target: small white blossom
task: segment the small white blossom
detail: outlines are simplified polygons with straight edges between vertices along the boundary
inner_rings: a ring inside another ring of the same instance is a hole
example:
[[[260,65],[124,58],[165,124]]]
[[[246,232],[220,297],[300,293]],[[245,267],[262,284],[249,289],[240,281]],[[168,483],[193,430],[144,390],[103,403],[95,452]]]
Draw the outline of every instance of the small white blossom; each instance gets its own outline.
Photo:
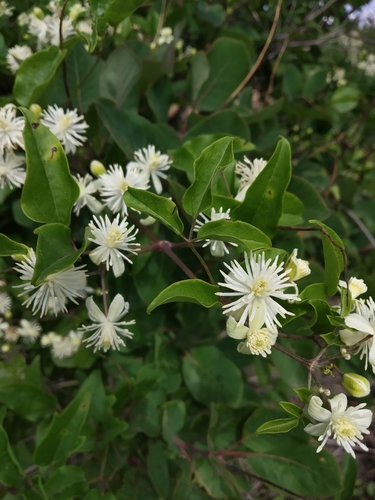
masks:
[[[0,292],[0,314],[4,314],[10,311],[11,309],[12,303],[11,298],[8,294],[4,292]]]
[[[87,9],[80,3],[74,3],[69,9],[69,17],[73,22],[77,20],[80,15],[86,13]]]
[[[354,301],[359,295],[361,295],[367,291],[367,286],[362,279],[359,279],[355,277],[351,277],[349,280],[349,291],[351,292],[351,296]],[[342,288],[346,289],[347,285],[345,281],[340,280],[339,283],[339,290]]]
[[[124,215],[127,214],[127,208],[122,195],[127,191],[129,187],[146,190],[149,188],[148,179],[148,174],[138,168],[134,167],[128,166],[125,175],[121,166],[115,163],[114,165],[110,166],[108,172],[102,175],[101,174],[102,187],[100,190],[101,195],[104,199],[105,203],[114,214],[120,212]]]
[[[93,180],[93,177],[87,173],[84,177],[78,174],[74,176],[80,190],[79,198],[75,204],[73,210],[76,215],[78,215],[83,207],[87,205],[91,212],[98,213],[104,208],[101,202],[95,199],[96,198],[92,195],[96,193],[102,184],[100,179]]]
[[[53,134],[58,138],[63,145],[66,153],[75,153],[78,146],[82,145],[86,141],[85,132],[89,125],[84,121],[84,116],[77,114],[77,109],[64,111],[64,110],[56,105],[52,106],[49,105],[47,111],[45,109],[42,114],[41,123],[50,129]]]
[[[309,415],[320,423],[307,425],[304,430],[311,435],[318,437],[318,441],[321,441],[321,445],[317,448],[317,452],[320,452],[332,434],[334,440],[355,458],[353,446],[358,445],[364,450],[368,452],[368,448],[363,444],[363,434],[369,434],[368,426],[369,428],[372,418],[372,412],[368,409],[362,409],[367,405],[363,403],[355,407],[351,407],[347,408],[347,397],[343,394],[338,394],[329,400],[331,411],[327,409],[323,408],[323,402],[318,396],[312,396],[309,403],[308,410]]]
[[[240,343],[237,348],[239,353],[246,354],[260,355],[264,357],[271,353],[271,348],[276,342],[278,334],[277,330],[273,329],[271,330],[263,327],[263,315],[261,314],[256,314],[249,327],[244,325],[238,325],[234,317],[230,316],[227,321],[227,332],[229,337],[239,340],[247,339],[245,341]]]
[[[240,184],[239,188],[238,193],[235,197],[236,200],[243,202],[245,198],[247,191],[251,185],[262,171],[267,164],[267,162],[261,158],[260,159],[256,159],[252,162],[246,157],[244,157],[244,163],[239,161],[236,165],[235,172],[236,174],[240,175]]]
[[[17,329],[17,334],[24,340],[28,342],[34,343],[35,341],[39,336],[42,329],[40,325],[37,322],[33,321],[31,322],[25,319],[21,319],[20,321],[20,325]]]
[[[161,29],[159,37],[157,41],[158,45],[169,44],[174,40],[173,31],[171,27],[165,27]]]
[[[20,187],[24,184],[26,176],[26,171],[21,165],[25,164],[25,160],[24,156],[16,155],[11,151],[4,151],[2,154],[0,151],[0,186],[2,189],[7,185],[12,188],[15,187]]]
[[[123,252],[129,252],[133,254],[137,253],[136,247],[140,244],[133,242],[138,231],[134,225],[128,228],[128,222],[125,217],[119,224],[119,219],[120,215],[118,214],[115,219],[111,222],[107,216],[98,218],[94,216],[94,221],[89,222],[89,227],[94,236],[94,238],[87,238],[99,246],[90,252],[89,256],[94,263],[98,265],[105,261],[107,270],[111,266],[116,277],[121,276],[125,270],[125,265],[124,260],[133,263]]]
[[[207,222],[225,219],[230,221],[230,209],[224,212],[221,206],[218,212],[216,212],[215,208],[211,208],[211,218],[206,217],[205,214],[201,213],[199,214],[203,221],[197,220],[193,231],[198,232],[202,226],[204,226]],[[217,257],[223,257],[225,253],[229,254],[229,251],[226,245],[223,241],[206,239],[203,248],[209,245],[211,254]],[[234,243],[229,243],[234,246],[238,245]]]
[[[355,307],[356,312],[348,315],[345,319],[345,323],[351,330],[345,329],[339,331],[341,340],[346,346],[352,346],[362,341],[357,350],[360,354],[360,359],[365,358],[365,369],[367,369],[369,362],[372,366],[373,371],[375,374],[375,303],[371,297],[366,300],[360,299],[356,300]],[[368,340],[364,341],[364,339],[370,335],[371,336]]]
[[[159,178],[167,179],[167,175],[164,172],[169,169],[172,162],[166,154],[161,154],[160,151],[155,151],[155,146],[150,145],[146,148],[142,148],[134,153],[135,161],[128,164],[128,167],[136,167],[147,173],[147,174],[151,179],[157,194],[161,194],[162,190],[162,185]]]
[[[22,12],[17,18],[17,22],[20,27],[25,26],[29,24],[30,20],[30,14],[28,14],[24,12]]]
[[[16,73],[21,63],[25,60],[32,55],[32,51],[29,46],[24,46],[16,45],[8,50],[6,58],[8,68],[9,68],[12,73]]]
[[[78,331],[87,332],[95,332],[83,342],[88,342],[87,347],[94,345],[95,347],[94,352],[101,348],[105,352],[111,348],[119,351],[120,345],[126,345],[119,335],[131,338],[134,334],[123,326],[135,324],[134,320],[128,322],[119,320],[129,311],[129,303],[125,301],[121,294],[117,294],[111,304],[107,316],[103,313],[95,303],[91,296],[86,301],[86,305],[88,312],[90,318],[94,324],[87,326],[82,326]]]
[[[9,17],[12,15],[13,11],[16,8],[13,6],[9,6],[7,2],[5,1],[0,1],[0,17]]]
[[[32,312],[35,316],[39,312],[41,317],[51,311],[56,315],[61,311],[67,312],[66,301],[69,300],[77,304],[76,297],[84,297],[84,290],[86,286],[86,275],[82,268],[86,266],[76,267],[72,266],[68,269],[49,275],[37,286],[32,285],[31,282],[33,276],[36,259],[34,250],[30,248],[29,255],[25,257],[23,261],[17,263],[15,268],[20,274],[20,279],[26,282],[14,288],[22,288],[25,290],[18,296],[28,295],[28,298],[22,303],[27,307],[32,306]]]
[[[302,259],[297,258],[298,249],[294,249],[287,261],[285,267],[286,273],[289,269],[289,279],[292,281],[296,281],[310,274],[311,270],[309,266],[309,262]]]
[[[22,133],[24,126],[24,118],[15,116],[17,111],[15,105],[10,103],[0,108],[0,154],[3,154],[5,149],[15,149],[19,146],[24,150],[24,143]]]
[[[59,335],[53,332],[47,333],[49,334],[43,336],[40,343],[44,346],[51,346],[52,355],[57,358],[62,359],[68,358],[73,356],[78,350],[81,344],[82,340],[83,332],[76,332],[71,330],[67,336]]]
[[[299,301],[297,285],[289,279],[288,273],[284,271],[284,263],[278,264],[278,256],[272,263],[272,259],[265,261],[264,252],[256,256],[250,253],[250,259],[245,252],[245,270],[235,259],[230,265],[224,263],[230,272],[228,275],[221,271],[226,282],[218,285],[231,289],[231,292],[216,292],[217,296],[240,297],[233,302],[223,306],[223,312],[231,316],[237,311],[242,310],[238,325],[244,325],[246,320],[250,326],[256,315],[260,315],[258,320],[263,326],[264,322],[268,330],[275,330],[275,325],[282,326],[276,316],[279,315],[284,318],[288,315],[294,315],[273,299],[293,301]],[[285,293],[285,289],[290,287],[294,288],[294,293]]]

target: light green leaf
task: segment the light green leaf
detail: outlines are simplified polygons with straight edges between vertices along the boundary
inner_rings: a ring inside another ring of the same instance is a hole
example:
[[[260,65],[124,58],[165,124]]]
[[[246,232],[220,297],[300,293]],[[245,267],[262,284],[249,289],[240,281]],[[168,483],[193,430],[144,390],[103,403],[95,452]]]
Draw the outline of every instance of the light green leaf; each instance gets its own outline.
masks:
[[[302,402],[305,404],[308,404],[310,400],[312,393],[313,392],[309,389],[305,387],[299,387],[301,388],[297,388],[293,389],[296,393],[301,401]]]
[[[20,254],[24,255],[28,253],[29,250],[27,246],[12,240],[5,235],[4,234],[0,234],[0,256],[9,256],[13,255]]]
[[[244,385],[241,373],[235,364],[226,357],[217,347],[211,346],[202,346],[191,349],[190,353],[187,353],[183,360],[183,375],[185,383],[189,390],[196,400],[205,405],[207,405],[212,402],[217,403],[222,403],[232,406],[238,406],[242,400]]]
[[[283,201],[283,212],[278,222],[278,225],[297,225],[303,223],[303,219],[302,215],[304,211],[304,205],[298,197],[291,193],[285,191]]]
[[[212,205],[212,197],[211,186],[217,172],[223,169],[234,161],[233,150],[233,138],[229,137],[225,137],[218,140],[203,150],[200,156],[194,161],[194,169],[195,179],[193,183],[187,190],[182,200],[184,208],[188,214],[195,216]]]
[[[147,460],[148,473],[153,484],[156,490],[161,497],[164,498],[168,497],[169,491],[169,478],[167,458],[167,449],[165,444],[160,439],[154,442],[150,441],[149,446]]]
[[[348,86],[344,86],[336,89],[332,96],[331,101],[333,108],[340,113],[346,113],[358,106],[359,100],[361,96],[361,92],[357,89],[353,87]]]
[[[124,194],[124,200],[127,206],[133,208],[151,216],[163,223],[167,227],[177,234],[181,234],[184,228],[183,224],[178,214],[178,209],[174,202],[166,198],[157,195],[148,191],[129,187],[127,191]]]
[[[190,279],[174,283],[162,291],[150,304],[147,309],[149,315],[155,308],[167,303],[174,302],[192,302],[201,305],[206,308],[217,307],[221,305],[215,293],[219,291],[219,287],[208,283],[198,279]]]
[[[38,239],[36,249],[36,260],[33,277],[31,282],[34,286],[38,286],[46,277],[57,272],[62,271],[73,265],[78,259],[86,247],[87,241],[85,240],[82,246],[79,250],[75,251],[71,242],[71,232],[70,228],[62,224],[56,223],[52,223],[37,228],[34,232],[38,235]]]
[[[65,153],[59,140],[43,125],[39,122],[35,115],[24,108],[20,108],[25,117],[25,127],[23,132],[26,154],[27,167],[25,184],[22,191],[21,206],[25,215],[35,222],[47,223],[58,222],[69,226],[72,208],[79,195],[79,188],[77,183],[71,175]]]
[[[105,19],[113,26],[116,26],[126,18],[131,15],[134,11],[144,3],[145,3],[145,0],[112,0],[109,4],[107,9],[104,15]]]
[[[63,466],[54,470],[51,476],[47,480],[44,485],[45,494],[49,500],[65,500],[69,498],[80,498],[88,491],[88,484],[82,467],[73,465],[68,466]]]
[[[47,49],[38,51],[23,62],[17,72],[13,91],[16,99],[22,106],[27,106],[38,101],[44,90],[55,74],[67,51],[62,51],[56,46],[52,46]]]
[[[344,245],[340,237],[329,227],[317,220],[310,220],[309,222],[315,226],[322,228],[328,235],[321,233],[325,265],[325,277],[326,293],[331,296],[336,294],[337,288],[341,273],[344,268],[344,263],[342,251],[344,251]]]
[[[223,37],[216,39],[207,55],[210,71],[207,79],[202,86],[198,98],[198,108],[202,111],[216,111],[226,100],[243,80],[248,72],[250,64],[250,57],[245,44],[237,40]]]
[[[55,461],[60,465],[64,464],[69,455],[75,451],[82,443],[83,438],[80,435],[81,431],[86,419],[89,410],[91,395],[90,391],[78,395],[69,403],[61,414],[55,413],[53,420],[37,445],[34,454],[34,460],[39,466],[48,465]]]
[[[264,169],[257,177],[248,190],[244,200],[240,207],[236,208],[231,214],[233,220],[239,219],[254,225],[271,237],[275,234],[282,211],[284,194],[291,178],[291,157],[290,146],[287,140],[282,138],[279,142],[274,153]]]
[[[0,483],[7,486],[15,486],[19,484],[22,479],[23,473],[22,469],[15,456],[9,443],[8,435],[2,426],[0,424]]]
[[[299,418],[302,414],[302,409],[298,406],[292,403],[288,402],[279,402],[279,404],[284,410],[292,415],[297,418]]]
[[[209,76],[210,70],[209,65],[206,54],[204,52],[198,51],[191,59],[192,86],[192,100],[194,101],[198,96],[200,90],[202,86],[205,82]]]
[[[299,418],[291,417],[289,418],[284,418],[272,420],[261,425],[256,431],[256,435],[265,434],[271,434],[286,433],[298,426]]]
[[[137,82],[142,72],[142,60],[131,50],[125,45],[119,47],[111,53],[102,69],[100,77],[100,96],[105,97],[114,101],[117,108],[120,108]]]
[[[234,243],[243,245],[248,249],[253,250],[271,246],[272,244],[269,238],[261,231],[257,228],[244,222],[227,220],[221,219],[223,220],[211,221],[204,224],[200,229],[197,235],[197,238],[202,239],[208,239],[233,242]]]

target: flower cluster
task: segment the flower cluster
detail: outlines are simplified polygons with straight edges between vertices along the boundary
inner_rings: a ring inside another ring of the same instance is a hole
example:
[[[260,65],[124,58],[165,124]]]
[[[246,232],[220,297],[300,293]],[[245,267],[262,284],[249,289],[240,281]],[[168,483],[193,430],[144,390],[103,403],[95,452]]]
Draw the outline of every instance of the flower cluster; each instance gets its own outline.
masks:
[[[10,103],[0,108],[0,188],[3,189],[7,186],[11,188],[17,187],[18,188],[22,186],[25,180],[26,172],[23,166],[25,162],[24,156],[15,154],[15,150],[19,147],[24,149],[24,143],[22,133],[24,126],[24,118],[17,116],[16,107]]]
[[[44,347],[50,347],[53,356],[60,359],[63,359],[71,357],[78,351],[80,346],[81,346],[83,333],[79,331],[77,332],[71,330],[65,337],[54,332],[51,332],[41,337],[41,345]]]

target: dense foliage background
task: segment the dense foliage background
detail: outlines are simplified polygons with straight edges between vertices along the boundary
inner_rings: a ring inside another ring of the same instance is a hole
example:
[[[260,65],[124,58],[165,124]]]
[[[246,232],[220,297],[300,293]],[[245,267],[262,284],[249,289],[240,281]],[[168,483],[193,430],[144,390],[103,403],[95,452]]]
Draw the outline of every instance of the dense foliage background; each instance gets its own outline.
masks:
[[[364,2],[316,1],[164,0],[154,2],[106,0],[51,2],[13,1],[11,11],[0,16],[0,107],[12,102],[20,107],[26,122],[24,133],[28,176],[23,188],[0,184],[1,233],[13,240],[1,239],[0,266],[1,290],[13,298],[11,310],[2,315],[0,377],[0,499],[97,500],[301,498],[371,499],[375,490],[373,434],[365,437],[369,453],[355,446],[356,461],[331,438],[323,451],[316,453],[317,443],[303,429],[311,419],[306,410],[311,394],[347,393],[351,406],[359,404],[340,384],[343,371],[374,379],[358,356],[345,353],[338,333],[351,309],[338,292],[338,279],[362,278],[369,289],[364,297],[375,296],[375,174],[374,163],[375,97],[375,39],[371,20],[359,26],[357,15]],[[118,278],[86,257],[93,248],[87,228],[93,216],[87,205],[77,214],[71,212],[78,195],[59,142],[38,121],[38,111],[50,105],[76,110],[88,124],[86,141],[73,152],[66,151],[71,174],[86,176],[93,161],[125,167],[139,149],[153,145],[172,162],[161,193],[129,189],[125,195],[130,223],[138,227],[139,252]],[[268,357],[241,354],[226,332],[217,283],[222,281],[223,262],[242,259],[244,250],[265,251],[267,258],[285,260],[296,247],[299,257],[310,262],[311,273],[297,283],[302,302],[284,306],[296,316],[283,319],[276,345]],[[22,245],[36,249],[37,258],[34,278],[42,282],[51,274],[84,263],[89,276],[87,292],[102,309],[102,293],[111,302],[119,293],[130,303],[129,328],[135,335],[117,350],[96,351],[79,340],[74,356],[61,356],[40,341],[14,333],[23,320],[38,320],[43,334],[53,332],[64,337],[90,322],[85,300],[67,304],[67,311],[35,318],[19,296],[21,280],[13,268],[29,250]],[[234,226],[212,225],[200,238],[236,243],[224,257],[213,256],[192,231],[200,212],[210,216],[212,207],[231,211]],[[272,159],[243,203],[235,199],[240,182],[234,166],[244,157]],[[65,39],[57,21],[54,39],[42,39],[42,30],[30,32],[31,15],[41,20],[50,15],[58,19],[70,16],[73,32]],[[13,72],[9,65],[8,48],[28,44],[34,53]],[[51,171],[41,156],[48,149],[58,184],[48,193],[42,188]],[[283,418],[281,427],[276,424],[257,435],[260,425]],[[149,216],[157,220],[150,226],[139,222]],[[371,394],[363,400],[374,410]]]

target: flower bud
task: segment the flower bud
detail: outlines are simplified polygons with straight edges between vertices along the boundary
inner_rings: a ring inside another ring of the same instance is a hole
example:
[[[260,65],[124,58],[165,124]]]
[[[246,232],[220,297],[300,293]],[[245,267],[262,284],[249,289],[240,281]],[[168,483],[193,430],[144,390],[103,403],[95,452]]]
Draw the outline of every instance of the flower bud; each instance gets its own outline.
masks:
[[[99,177],[105,173],[106,171],[104,164],[97,160],[93,160],[90,164],[90,170],[93,175],[97,177]]]
[[[35,103],[30,105],[30,111],[34,113],[38,119],[40,118],[42,114],[42,110],[41,106]]]
[[[359,398],[366,397],[370,392],[370,384],[368,380],[364,377],[354,373],[347,373],[343,375],[342,384],[347,391],[353,396]]]
[[[38,18],[42,20],[43,18],[44,20],[44,14],[43,10],[39,7],[34,7],[32,13]]]
[[[287,262],[286,261],[285,269],[286,273],[289,270],[288,278],[292,281],[296,281],[310,274],[311,272],[308,261],[301,259],[297,258],[297,254],[298,250],[294,249]]]
[[[10,348],[10,345],[8,344],[4,344],[1,346],[1,350],[4,354],[5,353],[9,352]]]
[[[150,48],[152,51],[156,49],[156,44],[154,41],[150,43]]]

